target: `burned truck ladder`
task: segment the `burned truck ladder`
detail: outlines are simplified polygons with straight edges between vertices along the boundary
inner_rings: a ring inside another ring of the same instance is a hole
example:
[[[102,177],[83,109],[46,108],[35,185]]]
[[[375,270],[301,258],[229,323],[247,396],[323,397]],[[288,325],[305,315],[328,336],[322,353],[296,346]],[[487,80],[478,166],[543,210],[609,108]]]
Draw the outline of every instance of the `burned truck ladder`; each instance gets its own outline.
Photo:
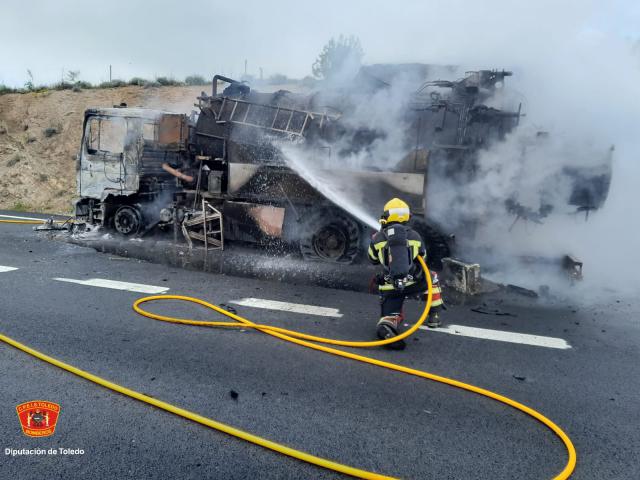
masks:
[[[205,251],[212,249],[224,249],[223,217],[221,212],[202,199],[202,211],[186,219],[182,223],[182,232],[191,250],[193,247],[193,240],[197,240],[204,243]]]
[[[282,134],[286,134],[296,137],[302,137],[310,125],[316,123],[320,129],[328,122],[339,118],[339,114],[333,114],[296,109],[279,106],[260,104],[238,99],[223,97],[219,111],[214,111],[216,115],[216,123],[220,124],[231,123],[264,129]]]

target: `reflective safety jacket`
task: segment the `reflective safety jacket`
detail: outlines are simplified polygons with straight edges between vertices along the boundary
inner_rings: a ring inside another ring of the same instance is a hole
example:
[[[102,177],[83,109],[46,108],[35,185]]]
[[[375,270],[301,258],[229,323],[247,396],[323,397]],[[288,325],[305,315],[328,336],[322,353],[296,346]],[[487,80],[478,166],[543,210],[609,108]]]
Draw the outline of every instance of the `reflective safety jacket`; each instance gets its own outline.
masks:
[[[405,284],[405,289],[414,285],[420,286],[415,283],[425,282],[421,267],[418,262],[417,257],[420,256],[426,261],[426,250],[419,234],[414,230],[406,226],[402,225],[407,230],[407,247],[409,251],[409,255],[413,262],[409,273],[414,276],[414,280],[410,281]],[[368,258],[374,264],[381,264],[385,269],[385,273],[388,273],[389,259],[388,237],[387,230],[397,224],[388,224],[382,231],[378,232],[373,236],[368,249]],[[432,307],[439,307],[443,304],[438,276],[434,271],[431,272],[432,282]],[[381,294],[386,293],[393,293],[395,288],[392,282],[385,280],[379,283],[379,290]]]
[[[373,236],[368,249],[368,258],[374,264],[381,264],[385,269],[385,273],[389,273],[389,258],[390,250],[388,245],[390,233],[393,233],[393,228],[404,228],[406,231],[408,255],[412,262],[408,273],[415,277],[420,277],[420,273],[421,269],[416,258],[419,256],[426,258],[426,252],[420,236],[416,231],[407,226],[400,224],[388,224],[380,231]],[[378,286],[380,291],[390,291],[394,290],[394,286],[392,282],[386,281]],[[406,287],[413,285],[417,282],[414,280],[405,283]]]

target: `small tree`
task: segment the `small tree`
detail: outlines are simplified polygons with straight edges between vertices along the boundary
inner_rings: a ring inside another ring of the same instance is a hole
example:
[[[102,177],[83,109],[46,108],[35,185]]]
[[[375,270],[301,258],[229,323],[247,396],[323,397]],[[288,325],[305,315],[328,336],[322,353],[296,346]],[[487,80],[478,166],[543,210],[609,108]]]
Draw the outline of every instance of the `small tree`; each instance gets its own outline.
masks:
[[[71,71],[67,71],[66,76],[69,83],[74,84],[78,80],[80,75],[80,71],[73,71],[69,70]]]
[[[30,69],[27,69],[27,73],[29,78],[28,82],[27,80],[24,85],[27,90],[30,91],[34,90],[34,81],[33,75]]]
[[[334,77],[342,73],[346,70],[357,70],[365,53],[358,38],[354,36],[347,37],[340,35],[338,39],[331,38],[329,42],[324,47],[312,66],[312,73],[317,78],[322,78],[326,79]]]

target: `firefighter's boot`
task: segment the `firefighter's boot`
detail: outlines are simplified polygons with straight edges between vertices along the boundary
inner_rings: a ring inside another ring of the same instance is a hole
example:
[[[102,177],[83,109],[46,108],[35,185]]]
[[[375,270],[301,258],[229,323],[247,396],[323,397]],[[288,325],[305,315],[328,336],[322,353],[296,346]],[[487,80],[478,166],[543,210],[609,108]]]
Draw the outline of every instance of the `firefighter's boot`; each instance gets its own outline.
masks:
[[[385,316],[380,319],[377,325],[377,336],[381,339],[386,339],[394,337],[398,335],[398,332],[403,319],[402,315],[392,315],[388,316]],[[403,350],[406,346],[404,339],[396,342],[386,345],[387,348],[398,350]]]
[[[431,311],[428,316],[426,324],[428,328],[436,328],[441,327],[442,323],[439,316],[439,312],[437,311]]]

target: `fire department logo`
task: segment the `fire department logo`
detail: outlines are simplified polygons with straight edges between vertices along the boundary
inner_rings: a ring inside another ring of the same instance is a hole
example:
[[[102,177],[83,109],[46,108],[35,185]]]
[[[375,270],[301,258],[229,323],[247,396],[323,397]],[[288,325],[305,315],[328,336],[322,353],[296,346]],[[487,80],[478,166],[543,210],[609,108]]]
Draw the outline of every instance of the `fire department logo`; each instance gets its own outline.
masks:
[[[43,437],[53,435],[60,411],[60,405],[51,402],[38,400],[23,403],[17,406],[16,409],[22,428],[24,434],[33,437]]]

